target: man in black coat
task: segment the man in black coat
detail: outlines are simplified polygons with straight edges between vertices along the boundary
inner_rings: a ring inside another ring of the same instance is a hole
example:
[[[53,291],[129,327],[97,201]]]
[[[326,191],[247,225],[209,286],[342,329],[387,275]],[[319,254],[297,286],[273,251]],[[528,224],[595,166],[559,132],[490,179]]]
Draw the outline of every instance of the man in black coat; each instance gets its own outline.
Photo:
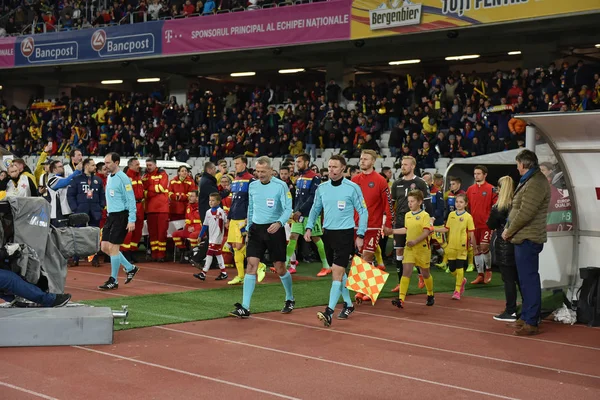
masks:
[[[210,208],[209,203],[209,198],[211,193],[217,193],[219,192],[216,178],[217,168],[213,162],[206,162],[204,166],[204,171],[199,183],[198,207],[200,219],[204,221],[206,213]],[[203,264],[202,261],[205,257],[208,249],[208,241],[206,240],[201,243],[197,252],[194,252],[194,263]]]
[[[211,193],[218,193],[218,187],[216,179],[217,168],[213,162],[207,162],[204,166],[204,171],[200,180],[199,187],[198,206],[200,218],[203,220],[208,209],[210,208],[209,203],[209,197]]]

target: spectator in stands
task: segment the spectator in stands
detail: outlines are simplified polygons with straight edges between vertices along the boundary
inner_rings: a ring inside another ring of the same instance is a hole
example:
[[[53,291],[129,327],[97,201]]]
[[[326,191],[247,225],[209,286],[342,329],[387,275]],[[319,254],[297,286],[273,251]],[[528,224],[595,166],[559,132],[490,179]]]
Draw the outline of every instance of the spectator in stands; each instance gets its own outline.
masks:
[[[152,0],[152,2],[149,6],[148,9],[148,13],[153,20],[158,20],[159,18],[159,14],[162,8],[162,6],[159,1],[160,0]]]
[[[192,4],[190,0],[186,0],[185,4],[183,6],[183,10],[182,14],[187,17],[195,13],[196,8],[195,4]]]
[[[55,105],[64,109],[46,110],[43,102],[34,101],[32,108],[24,112],[16,110],[2,117],[1,142],[17,151],[25,151],[29,142],[33,152],[39,152],[43,146],[41,139],[52,138],[56,148],[53,153],[80,149],[82,153],[103,155],[111,149],[161,158],[165,155],[181,160],[188,156],[181,151],[188,148],[191,156],[211,157],[216,161],[219,154],[255,154],[262,135],[267,139],[259,153],[275,157],[289,154],[291,140],[295,135],[314,158],[317,148],[343,146],[346,135],[353,148],[372,148],[385,126],[391,122],[392,131],[388,144],[394,157],[407,145],[414,156],[429,143],[429,149],[439,149],[441,156],[462,157],[519,147],[518,138],[512,135],[509,122],[515,113],[549,109],[548,102],[557,110],[577,111],[600,107],[600,81],[587,64],[579,63],[574,67],[562,66],[568,76],[576,76],[580,82],[570,78],[563,84],[557,70],[551,65],[543,71],[526,72],[518,70],[486,76],[452,74],[450,79],[436,75],[415,78],[412,84],[401,80],[353,83],[344,90],[344,97],[350,93],[352,98],[363,98],[356,104],[357,111],[348,111],[327,100],[327,86],[320,82],[292,87],[281,86],[258,88],[253,91],[241,85],[234,88],[224,88],[221,93],[201,90],[197,83],[192,86],[186,103],[178,104],[161,93],[128,95],[110,93],[104,98],[70,99],[63,95]],[[509,91],[514,85],[514,80],[523,92],[514,105],[509,102]],[[267,112],[269,104],[288,99],[294,106]],[[419,133],[417,140],[405,138],[405,130]],[[455,86],[455,95],[449,98],[447,88]],[[504,108],[500,111],[489,108],[500,103]],[[375,139],[371,144],[367,137],[367,133]],[[583,89],[597,84],[596,90]],[[436,124],[438,136],[433,137]],[[399,125],[394,129],[395,117]],[[445,140],[453,135],[455,140]]]
[[[82,162],[83,156],[81,151],[77,149],[72,149],[69,154],[70,162],[66,165],[64,167],[64,177],[68,177],[73,173],[76,168],[77,165]]]
[[[203,15],[209,15],[214,13],[216,8],[215,1],[213,0],[205,0],[203,11]]]

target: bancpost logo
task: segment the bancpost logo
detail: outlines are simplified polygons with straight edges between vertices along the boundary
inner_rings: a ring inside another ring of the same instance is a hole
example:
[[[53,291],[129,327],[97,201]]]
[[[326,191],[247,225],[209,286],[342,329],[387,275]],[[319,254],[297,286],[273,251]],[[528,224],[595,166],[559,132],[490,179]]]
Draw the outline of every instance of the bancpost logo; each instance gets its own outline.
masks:
[[[73,41],[63,42],[56,42],[36,44],[33,37],[27,37],[22,40],[20,47],[21,54],[27,59],[29,63],[47,63],[59,61],[76,60],[78,59],[78,43]]]
[[[369,11],[370,17],[370,26],[371,30],[383,29],[387,29],[404,26],[415,25],[420,24],[422,12],[422,4],[415,4],[407,0],[391,0],[386,3],[382,3],[377,9]]]
[[[93,50],[97,52],[100,57],[120,57],[132,55],[155,53],[155,38],[153,33],[147,33],[130,35],[126,35],[115,37],[108,37],[105,31],[101,29],[93,32],[91,39],[91,46]]]

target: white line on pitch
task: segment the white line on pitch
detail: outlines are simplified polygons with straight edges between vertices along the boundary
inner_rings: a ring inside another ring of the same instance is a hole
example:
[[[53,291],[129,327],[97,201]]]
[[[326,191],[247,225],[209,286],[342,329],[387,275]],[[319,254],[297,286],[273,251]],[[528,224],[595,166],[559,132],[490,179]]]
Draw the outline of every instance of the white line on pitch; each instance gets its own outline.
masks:
[[[427,321],[415,320],[408,317],[397,317],[373,313],[358,311],[354,313],[377,317],[381,318],[385,318],[405,321],[414,323],[430,325],[475,332],[507,337],[515,339],[529,340],[538,342],[571,347],[580,348],[588,350],[600,351],[600,348],[582,345],[580,345],[543,339],[528,337],[516,336],[499,332],[478,329],[440,323]]]
[[[191,290],[197,290],[201,289],[197,287],[192,287],[174,284],[152,281],[140,279],[138,278],[139,279],[135,279],[135,281],[140,282],[151,283],[159,285],[169,286],[183,288]],[[106,277],[106,274],[102,274],[89,272],[79,271],[74,269],[70,269],[69,273],[78,273],[92,275],[102,276]],[[142,266],[139,270],[143,270]]]
[[[159,326],[155,326],[154,328],[203,338],[216,340],[221,342],[240,345],[258,349],[277,353],[326,363],[360,370],[380,374],[397,377],[443,387],[497,398],[515,400],[515,398],[505,396],[487,392],[462,387],[410,376],[387,371],[374,369],[318,357],[286,351],[268,347],[242,342],[192,332]],[[256,319],[265,319],[261,318],[252,317]]]
[[[57,398],[51,397],[38,392],[37,392],[24,388],[4,382],[0,381],[0,386],[3,386],[19,391],[36,396],[43,399],[50,400],[58,400]]]
[[[293,397],[270,391],[257,388],[250,386],[235,383],[216,378],[194,373],[187,371],[174,368],[159,364],[149,362],[134,358],[131,358],[80,346],[71,346],[74,348],[107,356],[131,362],[165,370],[185,375],[203,379],[231,386],[256,392],[290,400],[300,400],[297,398]]]
[[[265,321],[301,327],[338,334],[342,334],[352,336],[379,341],[398,344],[434,351],[453,354],[460,356],[465,356],[515,365],[528,367],[550,371],[597,379],[600,379],[600,376],[559,369],[532,364],[486,356],[459,351],[444,349],[407,342],[396,340],[377,337],[339,330],[338,329],[324,328],[292,322],[282,321],[261,317],[255,317],[252,318]]]

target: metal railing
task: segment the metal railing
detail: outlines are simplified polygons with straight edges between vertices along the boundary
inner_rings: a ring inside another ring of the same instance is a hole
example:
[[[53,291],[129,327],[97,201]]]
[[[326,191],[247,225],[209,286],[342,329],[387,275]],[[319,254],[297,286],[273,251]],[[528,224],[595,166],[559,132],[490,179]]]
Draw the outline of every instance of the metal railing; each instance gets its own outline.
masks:
[[[122,18],[118,23],[118,25],[129,24],[137,23],[142,22],[147,22],[148,20],[148,13],[144,11],[137,11],[130,13]],[[136,16],[141,16],[142,20],[134,21]]]

